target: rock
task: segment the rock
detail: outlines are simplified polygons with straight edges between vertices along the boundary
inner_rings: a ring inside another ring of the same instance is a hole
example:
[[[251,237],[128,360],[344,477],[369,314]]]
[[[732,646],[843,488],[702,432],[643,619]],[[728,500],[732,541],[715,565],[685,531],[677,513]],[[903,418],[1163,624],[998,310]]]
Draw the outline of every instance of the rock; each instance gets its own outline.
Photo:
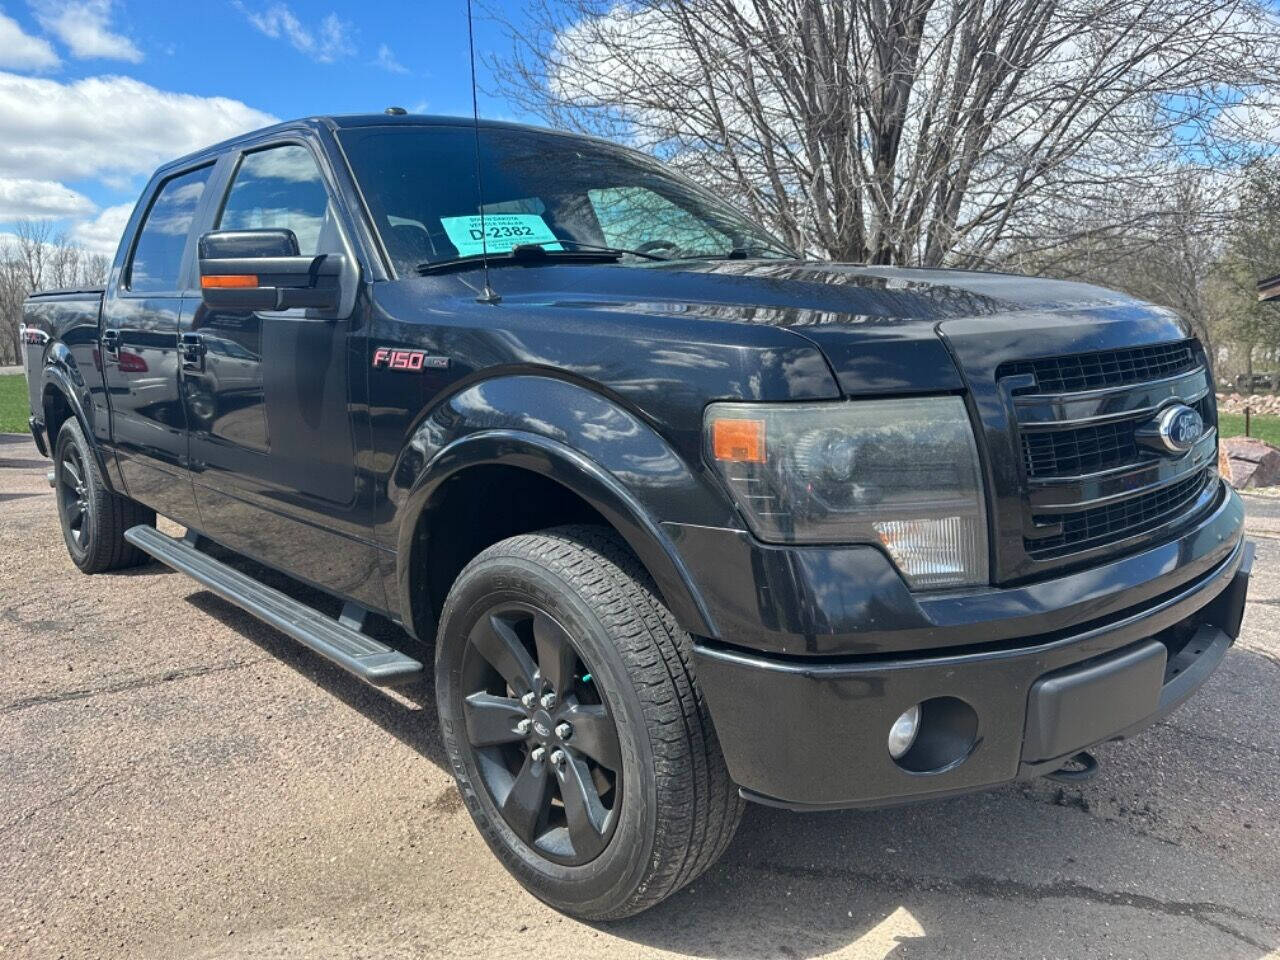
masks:
[[[1280,483],[1280,449],[1256,438],[1234,437],[1221,440],[1219,462],[1221,474],[1237,489],[1243,489],[1270,486]]]
[[[1219,412],[1243,415],[1246,407],[1250,408],[1254,414],[1271,416],[1280,415],[1280,394],[1252,394],[1244,397],[1238,393],[1217,394]]]

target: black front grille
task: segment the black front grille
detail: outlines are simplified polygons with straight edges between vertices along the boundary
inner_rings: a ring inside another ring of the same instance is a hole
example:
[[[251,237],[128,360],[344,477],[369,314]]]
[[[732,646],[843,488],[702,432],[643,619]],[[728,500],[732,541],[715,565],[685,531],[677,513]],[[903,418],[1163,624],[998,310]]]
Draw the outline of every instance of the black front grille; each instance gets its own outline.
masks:
[[[1045,558],[1086,549],[1093,545],[1124,539],[1157,527],[1182,511],[1198,497],[1211,477],[1215,475],[1211,469],[1205,469],[1189,477],[1150,493],[1107,505],[1075,513],[1053,515],[1037,515],[1032,519],[1039,525],[1062,524],[1061,534],[1038,539],[1026,538],[1025,549],[1031,557]]]
[[[1023,434],[1022,439],[1023,455],[1028,477],[1035,478],[1081,475],[1137,462],[1144,457],[1134,439],[1135,420],[1079,428],[1072,430]]]
[[[1171,377],[1194,368],[1196,360],[1190,340],[1178,343],[1104,351],[1068,356],[1009,362],[1001,365],[997,372],[997,380],[1009,376],[1031,374],[1036,380],[1035,393],[1064,393],[1136,384]]]
[[[1068,477],[1088,474],[1157,459],[1157,454],[1139,447],[1135,440],[1135,428],[1146,420],[1145,417],[1108,422],[1066,430],[1038,431],[1024,430],[1021,436],[1024,465],[1028,478]],[[1198,411],[1207,427],[1215,426],[1212,404],[1206,396],[1191,405]]]

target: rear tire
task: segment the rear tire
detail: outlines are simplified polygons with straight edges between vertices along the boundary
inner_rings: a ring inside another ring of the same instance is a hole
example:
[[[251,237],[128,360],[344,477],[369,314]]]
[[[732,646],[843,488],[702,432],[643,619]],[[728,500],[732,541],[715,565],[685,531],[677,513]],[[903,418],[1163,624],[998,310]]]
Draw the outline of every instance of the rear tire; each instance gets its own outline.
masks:
[[[691,641],[659,599],[646,573],[618,536],[598,527],[574,526],[514,537],[484,550],[460,573],[444,605],[436,648],[437,697],[445,743],[460,791],[480,832],[510,872],[533,894],[564,913],[592,921],[634,915],[660,902],[704,872],[726,850],[744,807],[729,776],[704,702],[692,672]],[[596,811],[591,830],[583,826],[581,791],[586,784],[587,808]],[[593,725],[575,729],[576,717],[593,710]]]
[[[55,492],[61,529],[71,559],[82,572],[89,574],[136,566],[150,558],[125,540],[123,534],[129,527],[142,524],[155,525],[155,512],[130,499],[116,494],[106,484],[94,453],[78,421],[72,416],[61,426],[54,449]]]

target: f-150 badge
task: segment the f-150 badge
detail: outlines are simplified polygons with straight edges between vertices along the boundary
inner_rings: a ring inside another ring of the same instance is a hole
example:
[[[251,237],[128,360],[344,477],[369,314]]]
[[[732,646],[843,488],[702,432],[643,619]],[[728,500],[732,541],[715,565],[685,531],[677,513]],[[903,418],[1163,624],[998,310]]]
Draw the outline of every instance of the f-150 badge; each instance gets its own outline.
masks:
[[[450,362],[449,357],[432,355],[420,350],[402,349],[379,347],[374,352],[372,364],[373,368],[386,368],[392,370],[415,372],[427,369],[446,369]]]

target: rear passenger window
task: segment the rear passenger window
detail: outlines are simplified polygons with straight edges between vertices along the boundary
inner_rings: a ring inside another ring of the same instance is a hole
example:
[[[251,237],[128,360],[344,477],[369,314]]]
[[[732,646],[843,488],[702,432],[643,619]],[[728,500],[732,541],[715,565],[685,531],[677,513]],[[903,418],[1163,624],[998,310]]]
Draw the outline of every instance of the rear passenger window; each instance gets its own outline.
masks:
[[[310,151],[301,145],[285,145],[247,154],[240,164],[224,206],[217,228],[225,230],[252,229],[288,229],[294,232],[302,255],[339,252],[340,248],[336,233],[336,223],[322,175]]]
[[[147,214],[139,232],[128,270],[127,289],[139,293],[169,293],[178,291],[184,252],[189,230],[213,167],[209,165],[172,178],[165,182]]]

